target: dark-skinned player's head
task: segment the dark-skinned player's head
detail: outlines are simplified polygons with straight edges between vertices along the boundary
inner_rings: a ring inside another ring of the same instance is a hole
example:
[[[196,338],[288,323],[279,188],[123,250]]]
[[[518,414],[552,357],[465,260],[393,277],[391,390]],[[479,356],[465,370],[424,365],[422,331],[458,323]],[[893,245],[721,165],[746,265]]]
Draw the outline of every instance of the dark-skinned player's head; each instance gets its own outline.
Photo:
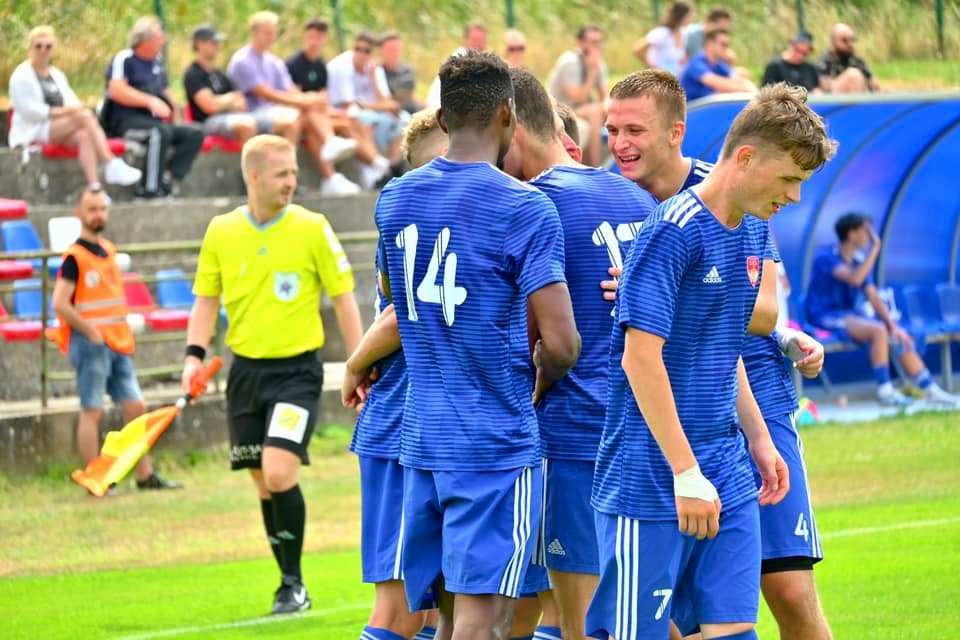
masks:
[[[508,67],[504,61],[494,54],[468,50],[467,54],[451,56],[439,69],[441,107],[437,115],[441,126],[453,140],[458,131],[468,129],[475,131],[489,130],[490,134],[496,136],[499,146],[498,167],[507,152],[514,132],[515,118],[513,107],[514,92]]]

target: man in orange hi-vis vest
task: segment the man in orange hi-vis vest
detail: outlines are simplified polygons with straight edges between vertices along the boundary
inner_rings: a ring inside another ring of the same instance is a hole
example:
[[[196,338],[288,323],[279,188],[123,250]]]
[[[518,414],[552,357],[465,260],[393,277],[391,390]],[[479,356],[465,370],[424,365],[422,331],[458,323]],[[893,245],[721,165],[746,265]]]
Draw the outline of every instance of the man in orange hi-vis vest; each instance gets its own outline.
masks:
[[[125,424],[147,411],[130,357],[135,348],[134,334],[127,322],[127,310],[121,274],[115,260],[116,251],[113,244],[101,236],[108,218],[108,197],[102,189],[88,188],[79,193],[74,214],[81,220],[81,232],[78,240],[66,250],[53,292],[53,308],[59,318],[59,327],[51,333],[76,370],[78,394],[81,406],[77,429],[78,447],[85,465],[99,454],[99,424],[103,414],[104,396],[108,391],[115,404],[121,407]],[[148,456],[143,456],[136,468],[137,486],[141,489],[177,489],[183,486],[157,475]]]

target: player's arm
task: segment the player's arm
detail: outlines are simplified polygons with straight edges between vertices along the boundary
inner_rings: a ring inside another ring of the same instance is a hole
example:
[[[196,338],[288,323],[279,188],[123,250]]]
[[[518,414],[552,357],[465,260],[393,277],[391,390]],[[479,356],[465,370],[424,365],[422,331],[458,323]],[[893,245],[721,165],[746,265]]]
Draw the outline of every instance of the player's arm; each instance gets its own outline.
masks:
[[[767,427],[752,392],[743,362],[741,357],[737,363],[738,392],[736,404],[741,427],[748,440],[750,452],[762,479],[762,484],[759,495],[760,505],[776,504],[781,501],[789,489],[789,473],[786,465],[773,443]]]
[[[779,309],[776,287],[777,275],[777,264],[771,259],[764,259],[759,291],[747,330],[751,335],[766,336],[771,335],[777,324]]]
[[[375,364],[384,358],[398,351],[401,347],[399,328],[394,306],[391,304],[386,307],[364,334],[346,362],[344,378],[341,390],[342,404],[346,407],[359,408],[366,399],[370,385],[376,379]]]
[[[716,73],[708,72],[701,76],[700,81],[701,83],[719,93],[730,92],[756,91],[756,87],[749,79],[738,76],[727,77]]]
[[[82,334],[95,344],[102,344],[103,340],[97,329],[80,315],[71,301],[76,288],[76,281],[61,277],[56,280],[53,292],[53,310],[65,320],[72,330]]]
[[[871,223],[865,223],[870,235],[871,247],[867,256],[861,264],[854,268],[842,261],[841,261],[832,269],[832,274],[835,279],[855,287],[861,287],[868,279],[875,265],[878,258],[881,245],[880,239],[873,227]]]
[[[553,382],[563,377],[576,364],[581,348],[581,339],[576,327],[570,295],[566,283],[557,282],[546,285],[528,296],[528,307],[535,322],[535,333],[540,337],[536,340],[532,353],[534,365],[537,369],[537,380],[534,395],[534,402],[538,401]]]
[[[681,425],[662,351],[665,340],[660,336],[633,328],[628,328],[625,337],[624,354],[621,363],[638,406],[653,436],[668,462],[674,475],[674,489],[677,506],[678,525],[681,532],[701,539],[715,537],[719,530],[719,514],[722,506],[714,486],[702,475],[696,458]]]

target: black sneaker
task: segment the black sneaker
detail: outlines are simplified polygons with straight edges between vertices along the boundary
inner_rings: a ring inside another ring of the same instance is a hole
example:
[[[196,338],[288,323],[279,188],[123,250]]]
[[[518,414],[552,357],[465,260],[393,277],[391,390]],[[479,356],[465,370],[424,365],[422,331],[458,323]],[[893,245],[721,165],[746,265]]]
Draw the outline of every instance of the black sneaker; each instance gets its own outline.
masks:
[[[283,576],[281,586],[276,590],[274,603],[271,611],[271,615],[278,615],[295,613],[307,610],[312,607],[312,602],[306,589],[302,582],[299,578],[288,576]]]
[[[183,489],[183,484],[164,478],[154,472],[144,480],[137,480],[136,483],[139,490],[162,490]]]

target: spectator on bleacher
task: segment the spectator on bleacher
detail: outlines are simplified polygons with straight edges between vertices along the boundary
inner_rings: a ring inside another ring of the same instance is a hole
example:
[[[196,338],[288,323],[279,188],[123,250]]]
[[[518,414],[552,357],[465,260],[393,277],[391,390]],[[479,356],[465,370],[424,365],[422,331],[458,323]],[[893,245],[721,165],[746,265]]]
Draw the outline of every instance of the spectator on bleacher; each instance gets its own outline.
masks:
[[[177,194],[179,182],[185,178],[200,150],[204,136],[200,128],[179,123],[176,105],[170,90],[162,54],[166,38],[160,22],[154,15],[136,20],[129,36],[128,47],[114,56],[106,72],[106,96],[101,117],[108,135],[122,136],[139,141],[146,146],[144,174],[138,189],[138,195],[146,198]]]
[[[74,93],[62,71],[49,64],[57,41],[52,27],[44,25],[33,28],[27,37],[28,59],[16,67],[9,81],[9,94],[13,111],[9,136],[10,148],[26,147],[36,143],[48,143],[76,147],[78,152],[78,160],[88,185],[93,188],[99,187],[98,160],[104,163],[104,180],[110,184],[131,185],[141,179],[141,172],[114,155],[109,147],[104,133],[92,111],[83,105]]]
[[[910,401],[891,385],[889,370],[891,345],[910,381],[923,392],[929,401],[956,405],[960,398],[944,391],[933,380],[920,355],[916,352],[913,337],[893,320],[887,306],[880,297],[871,275],[880,252],[881,242],[868,217],[853,212],[840,217],[834,225],[839,244],[825,247],[816,255],[806,296],[805,309],[809,322],[819,328],[848,336],[855,342],[868,344],[871,363],[878,387],[877,398],[883,405],[903,406]],[[876,318],[867,317],[858,311],[857,304],[860,293],[864,295],[876,314]],[[866,255],[862,260],[858,258],[864,251]]]
[[[510,28],[504,34],[503,39],[504,49],[503,58],[511,68],[521,68],[525,67],[526,40],[524,33],[516,29]]]
[[[546,86],[555,99],[570,106],[580,120],[579,125],[586,164],[597,167],[601,161],[602,130],[606,112],[605,103],[608,93],[608,77],[607,66],[602,56],[603,32],[597,25],[586,25],[579,29],[577,35],[578,47],[567,51],[558,58],[549,76]]]
[[[800,31],[792,36],[788,49],[768,63],[763,76],[762,85],[774,84],[780,82],[785,82],[791,85],[804,87],[808,92],[821,93],[821,78],[817,67],[807,60],[813,50],[813,36],[805,31]]]
[[[373,55],[377,45],[377,38],[369,31],[361,31],[354,36],[353,47],[333,58],[327,65],[329,101],[335,107],[343,109],[363,123],[373,127],[377,148],[392,161],[400,160],[400,145],[403,123],[400,117],[401,107],[391,94],[384,70],[374,59]]]
[[[703,50],[691,59],[682,74],[680,80],[688,101],[694,100],[718,93],[735,92],[756,92],[756,86],[747,78],[736,73],[724,60],[730,43],[729,32],[722,30],[712,30],[705,35]]]
[[[299,129],[295,138],[288,132],[287,138],[298,142],[301,133],[305,135],[305,145],[323,180],[320,191],[324,195],[345,195],[359,193],[360,187],[335,170],[333,163],[355,154],[356,142],[335,135],[327,110],[328,105],[327,96],[321,92],[305,93],[296,87],[284,62],[268,50],[276,41],[279,17],[269,10],[254,13],[248,20],[251,42],[235,52],[228,65],[227,74],[237,89],[245,95],[250,110],[258,119],[265,118],[273,122],[296,123]]]
[[[104,190],[86,187],[77,197],[75,213],[81,222],[80,237],[66,250],[53,292],[53,309],[58,314],[59,326],[49,331],[75,369],[80,408],[77,430],[77,444],[85,465],[99,455],[99,424],[103,416],[104,394],[109,393],[114,404],[120,407],[126,423],[145,413],[146,409],[131,358],[135,348],[133,332],[127,322],[127,310],[121,273],[115,259],[115,246],[101,236],[108,220],[108,200]],[[160,477],[154,469],[149,455],[145,455],[136,466],[137,487],[141,489],[180,489],[182,485]]]
[[[422,110],[425,106],[415,97],[415,86],[416,80],[413,67],[402,59],[402,51],[403,43],[398,31],[387,31],[379,37],[381,65],[385,74],[390,93],[404,111],[412,114]]]
[[[845,24],[839,23],[834,26],[830,36],[830,47],[820,60],[818,65],[820,73],[824,78],[826,90],[832,93],[854,93],[880,90],[879,84],[864,60],[855,54],[855,45],[856,37],[852,28]]]
[[[287,68],[295,85],[308,96],[316,94],[327,103],[326,113],[336,134],[356,142],[355,155],[357,160],[361,162],[360,184],[365,189],[372,189],[390,170],[390,163],[377,149],[374,139],[373,128],[348,115],[345,110],[333,106],[329,103],[327,66],[322,54],[329,38],[329,22],[323,18],[313,18],[305,24],[303,49],[288,57],[286,61]]]
[[[705,33],[719,29],[730,32],[732,28],[732,16],[727,8],[717,5],[710,9],[703,23],[694,23],[687,26],[684,30],[686,57],[688,61],[701,52],[704,45]]]
[[[694,17],[694,11],[692,5],[688,2],[681,0],[672,4],[660,25],[651,30],[633,45],[633,52],[636,57],[645,62],[647,67],[663,69],[679,77],[684,65],[687,61],[685,29],[692,21]]]
[[[193,121],[202,124],[205,134],[244,141],[259,133],[273,133],[299,136],[299,128],[295,122],[273,121],[267,118],[258,119],[255,115],[248,113],[246,99],[242,92],[236,90],[231,80],[215,64],[224,36],[211,26],[202,26],[195,29],[192,37],[195,60],[185,72],[183,82],[187,100]]]
[[[476,21],[470,21],[464,28],[462,39],[462,45],[450,55],[463,55],[469,50],[486,51],[488,42],[487,37],[488,35],[486,27],[483,23]],[[440,85],[439,76],[436,75],[428,91],[427,104],[427,108],[436,109],[440,108]]]

